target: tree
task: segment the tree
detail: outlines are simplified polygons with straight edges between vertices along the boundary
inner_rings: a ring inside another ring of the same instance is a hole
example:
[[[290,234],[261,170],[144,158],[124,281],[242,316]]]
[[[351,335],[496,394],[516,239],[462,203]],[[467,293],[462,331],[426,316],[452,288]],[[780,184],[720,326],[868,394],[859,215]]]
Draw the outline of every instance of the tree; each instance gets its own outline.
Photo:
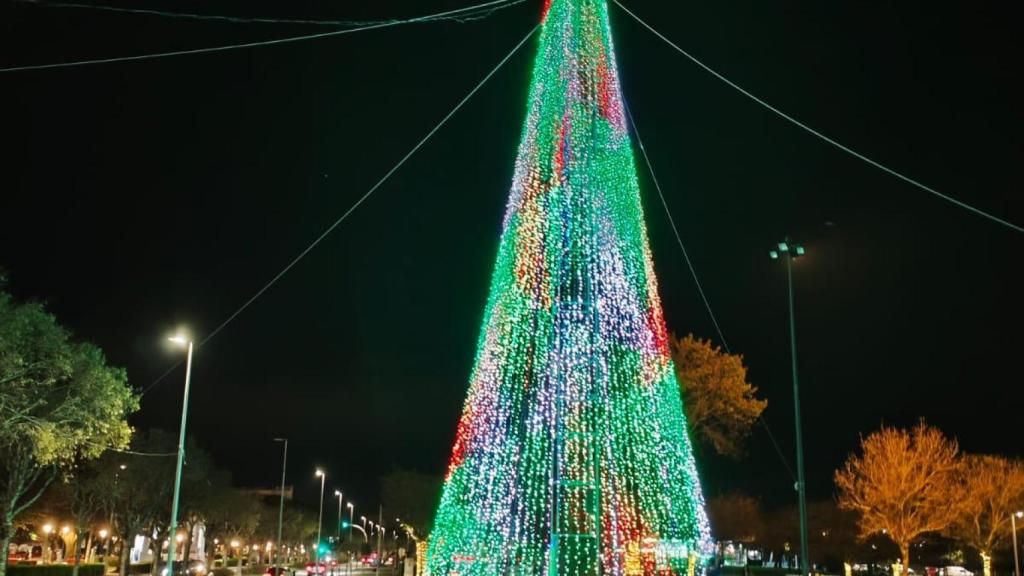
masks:
[[[861,561],[870,560],[872,556],[871,542],[859,547],[858,537],[857,514],[849,510],[842,509],[832,500],[807,502],[808,544],[814,571],[832,573],[841,572],[843,562],[857,559]],[[764,544],[770,549],[777,552],[785,550],[788,543],[796,552],[800,538],[800,527],[798,506],[792,505],[776,511],[769,517],[768,524],[772,528],[767,534]],[[883,550],[893,545],[885,539]],[[897,553],[893,549],[890,554]]]
[[[207,530],[207,539],[215,537],[224,542],[229,542],[233,539],[245,540],[255,533],[259,526],[262,512],[259,502],[255,497],[241,492],[226,485],[211,486],[210,506],[205,512],[205,523]]]
[[[36,500],[60,473],[72,469],[74,464],[96,458],[109,447],[122,448],[128,443],[132,431],[125,418],[138,407],[138,398],[128,385],[125,370],[108,366],[102,352],[90,344],[73,342],[69,333],[38,303],[17,303],[5,292],[0,291],[0,549],[7,550],[16,517]],[[0,576],[6,576],[6,562],[0,560]]]
[[[75,538],[74,551],[75,562],[72,571],[72,576],[78,576],[79,568],[82,561],[82,543],[85,538],[85,549],[89,551],[92,541],[92,524],[101,514],[109,497],[109,486],[106,476],[96,464],[104,460],[101,458],[95,461],[79,466],[66,484],[70,493],[70,509],[75,522],[74,529]]]
[[[962,498],[959,517],[946,529],[946,534],[976,549],[982,557],[985,576],[991,576],[991,559],[993,551],[1002,546],[1010,543],[1011,533],[1011,514],[1024,507],[1024,465],[1001,457],[981,455],[972,455],[964,458],[958,477]]]
[[[747,542],[759,541],[764,535],[765,522],[758,500],[748,495],[740,493],[732,493],[713,498],[708,501],[707,508],[714,536],[719,540],[727,540]]]
[[[670,343],[678,381],[680,386],[687,421],[693,434],[699,439],[711,445],[718,454],[738,458],[742,453],[742,445],[752,426],[767,406],[767,401],[756,397],[757,389],[746,380],[747,372],[741,355],[730,354],[711,344],[710,340],[697,339],[691,334],[683,338],[672,337]]]
[[[899,547],[904,569],[909,566],[909,551],[911,543],[922,534],[944,530],[957,519],[959,498],[957,479],[960,460],[956,441],[946,438],[941,431],[922,422],[910,431],[886,427],[861,440],[861,455],[851,455],[842,469],[835,471],[840,507],[859,512],[858,526],[861,538],[882,532]]]
[[[119,561],[120,574],[126,574],[131,543],[137,534],[152,534],[151,529],[155,526],[165,526],[169,519],[172,482],[175,462],[172,456],[142,456],[130,459],[121,455],[108,455],[99,464],[106,483],[110,486],[110,495],[105,512],[116,520],[111,528],[117,535],[122,543]],[[135,435],[130,446],[133,452],[148,454],[173,454],[177,442],[172,436],[158,429]]]
[[[181,549],[183,559],[188,560],[191,556],[195,528],[204,521],[208,510],[217,505],[212,498],[220,491],[214,487],[230,487],[230,474],[224,471],[215,469],[211,456],[189,439],[186,448],[186,459],[182,475],[182,491],[180,501],[180,528],[185,538]]]

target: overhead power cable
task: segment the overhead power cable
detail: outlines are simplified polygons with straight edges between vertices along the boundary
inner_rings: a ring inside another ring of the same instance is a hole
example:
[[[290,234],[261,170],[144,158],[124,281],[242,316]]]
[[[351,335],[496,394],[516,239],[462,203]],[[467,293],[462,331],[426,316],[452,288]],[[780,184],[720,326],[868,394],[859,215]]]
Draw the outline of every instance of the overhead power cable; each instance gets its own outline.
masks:
[[[648,154],[643,142],[628,104],[623,99],[623,104],[632,130],[665,213],[702,301],[718,335],[723,347],[728,354],[732,353],[721,327],[707,297],[699,277],[686,249],[675,221],[672,215]],[[797,479],[784,453],[781,449],[775,437],[763,416],[759,414],[758,419],[776,451],[784,467],[795,482]]]
[[[265,284],[251,297],[197,344],[197,348],[202,347],[218,334],[276,283],[341,224],[373,194],[396,172],[452,118],[521,48],[536,32],[541,27],[538,23],[496,65],[421,139],[389,170],[365,193],[280,271]],[[151,389],[173,371],[180,362],[170,368],[156,380],[142,391],[143,395]]]
[[[1020,233],[1024,233],[1024,227],[1015,224],[941,192],[880,163],[827,136],[768,103],[740,86],[678,46],[626,7],[618,0],[612,1],[630,16],[671,47],[691,61],[726,84],[773,113],[827,143],[889,174],[926,192],[968,211]]]
[[[0,69],[0,73],[18,72],[82,66],[154,59],[178,56],[220,52],[298,42],[338,36],[371,30],[386,28],[408,24],[436,21],[472,11],[477,11],[484,7],[498,4],[501,2],[489,2],[487,3],[430,15],[401,20],[392,20],[377,22],[358,27],[311,34],[229,45],[118,57],[10,67]],[[519,2],[506,3],[509,7]],[[490,10],[497,10],[497,5]]]
[[[191,13],[140,8],[129,8],[117,6],[69,2],[51,2],[44,0],[14,0],[16,1],[41,7],[83,9],[109,12],[205,21],[216,21],[247,24],[275,24],[354,27],[371,25],[388,22],[400,22],[396,19],[360,21],[352,20],[301,19],[287,18],[252,17]],[[421,22],[446,20],[462,22],[475,20],[489,16],[494,11],[520,4],[527,0],[496,0],[486,3],[422,18]]]

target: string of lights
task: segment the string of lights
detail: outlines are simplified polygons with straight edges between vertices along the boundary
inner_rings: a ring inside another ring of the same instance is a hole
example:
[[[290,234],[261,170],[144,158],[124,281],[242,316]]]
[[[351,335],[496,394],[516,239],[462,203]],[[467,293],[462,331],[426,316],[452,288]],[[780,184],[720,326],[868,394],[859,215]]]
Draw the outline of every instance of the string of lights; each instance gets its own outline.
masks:
[[[724,83],[778,116],[827,143],[915,187],[966,210],[1017,232],[1024,233],[1024,228],[941,192],[874,160],[827,136],[770,104],[732,81],[674,43],[617,0],[612,1],[635,20],[672,48],[703,69]]]
[[[496,11],[523,3],[527,0],[496,0],[477,5],[422,17],[407,22],[395,19],[381,20],[340,20],[250,17],[179,12],[151,9],[68,2],[51,2],[44,0],[15,0],[15,1],[41,7],[83,9],[119,13],[203,21],[215,21],[246,24],[276,24],[330,26],[335,27],[357,27],[388,23],[454,21],[461,22],[472,21],[487,17]]]
[[[281,270],[212,331],[195,345],[198,350],[218,334],[276,283],[338,227],[387,181],[419,150],[506,64],[539,29],[538,24],[525,36],[422,138],[387,172],[353,204]],[[142,391],[143,396],[182,363],[180,361],[168,369],[159,377]]]
[[[469,386],[427,552],[427,573],[437,575],[549,574],[563,576],[644,574],[683,575],[698,570],[713,548],[702,493],[670,351],[640,199],[637,175],[623,106],[605,0],[552,0],[545,5],[544,26],[534,66],[521,142]]]
[[[479,10],[481,6],[489,6],[495,2],[490,2],[485,4],[402,20],[381,21],[353,28],[296,36],[228,45],[127,56],[19,66],[0,68],[0,73],[22,72],[105,64],[157,59],[170,57],[214,53],[285,44],[339,36],[366,31],[386,28],[415,23],[430,22],[450,18],[455,14],[463,14],[467,11]]]

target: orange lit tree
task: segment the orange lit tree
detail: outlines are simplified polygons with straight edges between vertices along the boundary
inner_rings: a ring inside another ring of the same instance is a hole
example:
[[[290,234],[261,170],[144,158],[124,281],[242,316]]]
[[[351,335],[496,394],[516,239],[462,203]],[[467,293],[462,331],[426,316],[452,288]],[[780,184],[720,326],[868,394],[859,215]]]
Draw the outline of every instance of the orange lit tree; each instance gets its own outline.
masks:
[[[696,338],[692,334],[682,338],[672,337],[671,350],[688,423],[696,438],[711,445],[719,454],[735,457],[741,455],[743,442],[754,423],[767,406],[767,401],[756,397],[757,389],[748,382],[742,356],[727,353],[712,345],[710,341]]]
[[[948,535],[976,549],[982,557],[985,576],[991,576],[991,557],[994,550],[1010,543],[1011,533],[1011,514],[1024,507],[1024,465],[1004,458],[984,455],[972,456],[965,457],[959,476],[960,489],[962,496],[959,517],[945,530]]]
[[[909,550],[912,542],[922,534],[943,531],[956,521],[961,513],[958,505],[960,456],[957,443],[943,435],[941,431],[922,423],[908,431],[887,426],[861,440],[861,455],[851,455],[843,467],[835,475],[840,507],[859,512],[858,527],[862,539],[881,532],[899,546],[905,575],[909,564]]]

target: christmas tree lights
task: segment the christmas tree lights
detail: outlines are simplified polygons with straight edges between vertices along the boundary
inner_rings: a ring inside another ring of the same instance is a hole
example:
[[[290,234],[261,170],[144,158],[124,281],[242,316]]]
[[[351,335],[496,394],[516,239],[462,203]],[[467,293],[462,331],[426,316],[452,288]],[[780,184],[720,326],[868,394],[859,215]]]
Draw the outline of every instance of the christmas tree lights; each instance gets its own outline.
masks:
[[[530,90],[528,110],[472,375],[427,553],[426,568],[431,576],[510,575],[693,574],[710,549],[709,529],[669,348],[643,217],[633,155],[627,131],[605,0],[549,0],[544,7],[544,24]]]

